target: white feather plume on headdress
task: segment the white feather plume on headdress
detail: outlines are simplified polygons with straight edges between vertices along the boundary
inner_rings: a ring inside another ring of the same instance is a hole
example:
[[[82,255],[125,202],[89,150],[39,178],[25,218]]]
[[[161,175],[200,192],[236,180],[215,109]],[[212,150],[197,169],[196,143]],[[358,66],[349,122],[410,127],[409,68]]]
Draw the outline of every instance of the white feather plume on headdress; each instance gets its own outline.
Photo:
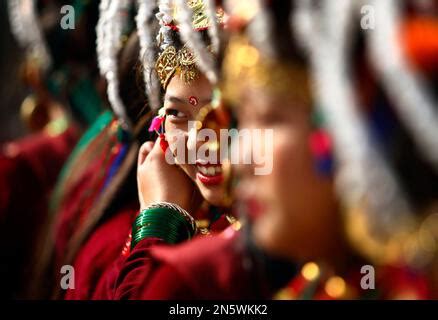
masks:
[[[132,0],[102,0],[100,4],[100,14],[99,21],[97,25],[97,43],[98,63],[101,74],[107,79],[107,94],[112,108],[122,127],[127,130],[132,129],[131,122],[126,113],[126,109],[120,96],[119,88],[118,69],[118,63],[117,56],[122,46],[121,37],[123,33],[123,29],[127,22],[127,16],[126,11],[130,8]]]
[[[140,45],[140,59],[142,62],[144,71],[143,75],[146,89],[146,93],[152,110],[158,110],[160,106],[160,102],[159,98],[160,88],[158,78],[155,69],[155,58],[156,46],[153,38],[151,29],[148,21],[152,15],[156,5],[155,1],[147,0],[138,0],[138,13],[136,17],[136,21]]]
[[[336,184],[338,194],[348,208],[356,207],[360,204],[364,204],[368,216],[369,230],[374,235],[378,234],[383,239],[388,240],[393,235],[408,230],[412,225],[413,219],[410,206],[403,192],[400,188],[392,171],[372,145],[364,120],[360,113],[348,73],[348,56],[351,32],[351,25],[354,15],[355,5],[348,0],[332,0],[321,3],[321,12],[310,24],[306,32],[296,33],[295,24],[291,24],[298,37],[312,32],[312,39],[301,39],[309,51],[312,71],[315,83],[316,102],[323,112],[327,121],[327,128],[333,138],[337,163]],[[314,14],[310,12],[301,12],[309,17]]]
[[[173,0],[158,0],[158,6],[159,10],[155,17],[158,19],[160,25],[160,29],[157,36],[157,41],[160,51],[164,51],[168,47],[173,44],[170,36],[171,28],[168,24],[171,24],[173,20],[173,15],[172,17],[173,10],[172,8],[173,4]]]
[[[197,58],[197,64],[199,68],[205,75],[211,83],[215,84],[217,82],[218,78],[214,59],[206,47],[197,31],[193,27],[193,11],[188,5],[186,0],[175,0],[176,5],[178,6],[179,12],[179,25],[181,37],[183,41],[187,43],[187,45],[193,52]]]
[[[217,54],[219,53],[220,45],[219,25],[217,17],[216,5],[214,0],[204,0],[205,6],[205,10],[208,17],[210,24],[210,28],[209,26],[208,31],[211,41],[212,48],[214,53]]]
[[[438,173],[438,115],[436,106],[429,95],[424,90],[420,78],[416,76],[414,71],[410,69],[404,57],[398,42],[398,28],[400,21],[400,3],[396,0],[373,0],[372,4],[376,12],[376,30],[367,33],[370,43],[370,52],[377,70],[383,80],[383,85],[387,90],[401,119],[412,134],[414,140],[425,157],[434,167]]]
[[[49,53],[46,41],[45,41],[41,27],[38,21],[35,4],[35,0],[8,0],[8,9],[11,31],[18,42],[20,46],[24,47],[27,51],[29,56],[37,58],[43,71],[47,71],[50,67],[52,63],[52,59]]]

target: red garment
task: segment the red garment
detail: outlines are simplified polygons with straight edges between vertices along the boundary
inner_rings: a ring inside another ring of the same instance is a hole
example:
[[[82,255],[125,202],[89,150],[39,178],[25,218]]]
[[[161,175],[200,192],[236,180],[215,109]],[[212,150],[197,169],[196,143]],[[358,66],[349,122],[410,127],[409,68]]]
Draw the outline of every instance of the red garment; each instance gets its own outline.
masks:
[[[233,299],[271,299],[276,291],[289,281],[288,289],[292,295],[286,297],[283,289],[283,298],[292,298],[333,299],[320,284],[311,290],[312,294],[303,295],[304,291],[316,285],[308,283],[298,283],[302,277],[300,273],[290,281],[292,276],[292,266],[281,269],[275,263],[271,264],[265,260],[265,267],[260,267],[248,253],[237,232],[231,231],[231,233],[205,238],[199,238],[181,245],[173,246],[166,245],[160,239],[145,239],[138,243],[129,256],[118,261],[101,280],[93,298],[98,299],[167,300],[195,300],[206,299],[210,300]],[[362,274],[360,266],[351,271],[346,279],[348,290],[343,298],[354,299],[430,299],[426,278],[421,274],[404,267],[379,267],[376,274],[376,290],[364,290],[360,288]],[[271,268],[266,269],[270,264]]]
[[[130,232],[133,220],[137,212],[137,203],[128,208],[121,210],[100,225],[95,230],[79,251],[73,264],[75,272],[75,289],[68,289],[65,293],[64,299],[72,300],[86,300],[90,299],[94,296],[98,284],[102,276],[113,262],[117,260],[121,254],[127,239],[126,235]]]
[[[91,211],[100,200],[99,196],[109,171],[109,166],[120,151],[120,143],[117,141],[113,125],[108,125],[87,147],[83,152],[88,154],[87,161],[78,158],[77,162],[82,163],[80,174],[73,170],[68,177],[69,181],[62,194],[57,212],[55,227],[55,254],[54,271],[51,276],[56,275],[57,281],[50,281],[59,289],[58,283],[62,275],[58,272],[66,262],[73,265],[75,273],[75,288],[62,292],[64,299],[87,299],[103,296],[100,284],[103,276],[111,273],[114,264],[122,254],[126,242],[132,226],[138,207],[137,192],[134,196],[131,192],[128,197],[120,197],[119,204],[122,209],[116,209],[112,206],[100,222],[89,234],[87,238],[74,255],[73,262],[65,260],[69,256],[72,240],[76,234],[82,230],[83,222],[87,220]],[[213,230],[221,230],[229,224],[223,215],[221,218],[214,222]],[[125,184],[135,184],[135,180],[127,180]]]
[[[95,229],[89,238],[79,251],[73,264],[75,272],[75,290],[68,289],[65,293],[64,299],[84,300],[89,299],[112,299],[114,295],[113,290],[121,269],[128,253],[125,249],[127,245],[129,249],[128,236],[131,230],[132,224],[138,211],[138,204],[134,203],[125,210],[120,210]],[[224,218],[221,218],[212,226],[217,229],[220,225],[224,224]],[[155,244],[161,240],[151,241]]]
[[[75,176],[76,179],[65,188],[57,211],[56,222],[54,226],[55,239],[54,248],[54,255],[55,261],[48,262],[54,266],[57,279],[53,283],[55,292],[59,292],[57,284],[63,275],[58,272],[64,264],[71,248],[71,241],[78,232],[82,232],[82,227],[89,217],[91,212],[99,201],[103,186],[108,176],[109,165],[113,163],[114,158],[119,154],[120,146],[114,139],[104,140],[100,144],[98,136],[83,153],[91,151],[97,144],[104,147],[94,152],[84,165],[80,174]],[[60,292],[64,299],[84,300],[90,299],[94,292],[100,278],[106,269],[120,256],[138,210],[137,194],[131,195],[127,198],[121,198],[120,209],[109,209],[94,228],[89,233],[86,239],[75,254],[72,261],[67,261],[74,267],[74,289],[68,289]],[[101,136],[105,135],[106,131],[102,131]],[[135,184],[135,180],[130,182]]]
[[[431,299],[432,295],[428,280],[424,273],[402,266],[387,266],[379,269],[377,279],[380,289],[383,293],[385,299],[420,300]]]
[[[0,188],[1,192],[0,213],[0,219],[5,219],[6,215],[11,214],[11,209],[17,204],[29,206],[31,203],[28,201],[29,197],[37,200],[42,197],[47,198],[56,181],[58,175],[64,163],[78,139],[78,133],[75,127],[70,127],[62,134],[55,136],[51,136],[44,132],[28,136],[20,140],[7,143],[1,146],[0,161]]]
[[[219,235],[211,237],[201,237],[180,245],[174,246],[165,245],[158,239],[145,239],[138,244],[127,258],[121,258],[100,285],[95,298],[108,299],[142,299],[146,300],[157,299],[247,299],[268,298],[270,295],[264,286],[266,282],[264,278],[259,276],[245,268],[245,252],[238,233],[230,228]]]
[[[129,254],[129,250],[125,250],[134,219],[138,211],[138,202],[133,200],[131,204],[127,203],[122,210],[117,210],[111,214],[98,226],[92,231],[86,242],[82,245],[75,258],[73,264],[75,272],[75,288],[66,290],[64,294],[64,299],[82,300],[91,299],[110,299],[114,296],[112,292],[121,267],[126,255]],[[87,209],[78,210],[76,199],[79,198],[95,173],[96,169],[92,164],[76,188],[72,189],[68,201],[64,201],[57,230],[56,249],[58,257],[57,267],[58,271],[63,257],[62,252],[67,248],[69,239],[78,226],[77,217],[81,214],[85,216],[89,213]],[[230,224],[224,216],[222,216],[212,224],[211,229],[221,231]]]
[[[0,156],[0,252],[2,288],[0,295],[5,297],[18,298],[23,297],[29,280],[26,278],[32,266],[30,260],[33,254],[33,246],[40,229],[46,222],[49,196],[61,169],[77,140],[78,132],[74,127],[70,127],[64,133],[57,136],[51,136],[43,132],[35,134],[18,141],[8,143],[2,146]]]
[[[79,161],[85,161],[79,169],[79,173],[75,171],[68,174],[69,183],[65,183],[63,193],[61,196],[60,203],[56,210],[55,224],[54,228],[55,240],[55,264],[57,268],[64,263],[64,259],[71,239],[87,217],[97,197],[96,196],[101,190],[102,184],[108,169],[108,163],[115,148],[116,143],[113,136],[109,141],[106,137],[110,135],[111,125],[109,125],[101,132],[85,150],[81,151],[81,155],[86,154],[91,154],[91,156],[85,160],[81,158],[73,160],[77,167]],[[101,150],[99,144],[104,144]]]
[[[86,201],[92,201],[95,199],[91,197],[91,193],[96,190],[96,183],[100,186],[101,182],[98,178],[99,172],[102,168],[102,162],[100,158],[87,166],[83,175],[79,180],[72,188],[68,190],[68,194],[63,199],[62,204],[57,214],[57,220],[55,228],[55,257],[56,265],[62,264],[70,241],[75,233],[89,214],[90,207]]]

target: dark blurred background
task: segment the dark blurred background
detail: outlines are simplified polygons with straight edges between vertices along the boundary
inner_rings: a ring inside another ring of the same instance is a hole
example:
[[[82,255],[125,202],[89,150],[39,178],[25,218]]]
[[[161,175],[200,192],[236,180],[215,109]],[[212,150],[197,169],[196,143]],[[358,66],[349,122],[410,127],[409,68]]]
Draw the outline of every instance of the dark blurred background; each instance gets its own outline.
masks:
[[[11,33],[9,23],[7,11],[7,1],[0,1],[0,49],[1,53],[0,58],[0,143],[22,136],[26,133],[26,129],[20,118],[20,106],[27,93],[26,89],[23,85],[19,78],[20,74],[19,70],[21,65],[22,55],[23,51],[18,47]]]

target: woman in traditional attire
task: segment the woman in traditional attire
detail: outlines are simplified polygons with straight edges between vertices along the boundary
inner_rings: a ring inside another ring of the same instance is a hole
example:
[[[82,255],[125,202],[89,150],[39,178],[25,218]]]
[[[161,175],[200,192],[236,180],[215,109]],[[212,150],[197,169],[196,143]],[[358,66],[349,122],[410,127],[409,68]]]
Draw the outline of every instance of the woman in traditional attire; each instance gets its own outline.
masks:
[[[21,106],[21,115],[30,132],[26,137],[2,144],[0,155],[0,169],[2,196],[0,208],[0,221],[2,250],[2,278],[6,279],[1,294],[10,297],[26,297],[25,292],[30,281],[28,277],[35,243],[39,233],[47,218],[48,200],[62,166],[78,140],[80,131],[104,109],[95,83],[97,66],[95,62],[95,33],[86,31],[97,22],[96,4],[77,2],[73,5],[76,11],[74,30],[63,30],[60,25],[60,6],[71,3],[66,1],[38,1],[16,0],[8,2],[11,31],[26,53],[22,69],[22,79],[31,92]],[[21,230],[19,240],[14,236],[15,230]],[[82,44],[79,46],[71,46],[73,40]]]
[[[271,297],[301,299],[420,299],[436,297],[434,284],[437,256],[436,186],[437,181],[435,148],[423,148],[437,141],[436,109],[429,109],[428,99],[416,100],[411,97],[427,97],[427,87],[406,86],[408,105],[405,109],[399,107],[400,81],[411,81],[412,71],[401,63],[406,60],[405,50],[429,55],[433,49],[423,43],[410,47],[413,28],[406,29],[401,47],[394,37],[400,25],[394,17],[404,19],[401,3],[376,1],[374,5],[383,19],[376,21],[379,32],[351,42],[348,36],[360,8],[353,3],[328,0],[318,10],[309,3],[296,2],[292,11],[289,3],[257,1],[250,5],[246,2],[232,1],[236,11],[229,24],[240,30],[231,38],[224,64],[224,96],[235,108],[240,128],[274,129],[273,170],[269,175],[254,175],[254,166],[240,166],[237,197],[240,201],[239,212],[249,218],[240,235],[232,232],[216,238],[200,239],[178,246],[153,245],[166,239],[152,233],[139,241],[121,267],[114,291],[116,299],[202,299]],[[384,68],[392,59],[366,60],[363,54],[364,47],[375,53],[393,54],[392,58],[399,58],[393,69]],[[406,115],[406,110],[411,110],[410,116],[425,126],[419,131]],[[356,53],[352,60],[347,55],[347,44],[355,44]],[[364,90],[359,80],[364,78],[372,81],[369,90]],[[427,74],[435,68],[429,64],[427,71],[414,62],[413,67]],[[433,32],[432,24],[424,24],[422,31]],[[426,61],[415,56],[407,56],[410,61]],[[345,79],[345,70],[353,70],[352,77]],[[298,265],[298,269],[287,263],[284,259]],[[374,74],[370,67],[374,64],[378,73]],[[263,148],[261,144],[254,143],[253,148]],[[334,20],[333,13],[343,13]],[[312,95],[311,79],[316,89]],[[286,288],[274,295],[282,285]],[[378,82],[382,74],[386,79]]]
[[[129,33],[130,12],[134,11],[131,2],[117,1],[108,2],[102,1],[100,21],[98,25],[98,49],[101,71],[108,81],[108,96],[115,114],[106,116],[95,129],[95,138],[79,144],[67,166],[56,190],[53,204],[52,231],[41,251],[43,259],[37,269],[41,271],[49,269],[52,278],[48,281],[55,290],[56,297],[75,299],[103,298],[101,280],[103,275],[112,275],[112,262],[129,254],[131,239],[130,231],[132,223],[138,214],[138,194],[135,189],[136,162],[139,143],[152,139],[154,130],[161,130],[155,124],[164,120],[161,113],[153,122],[149,133],[146,125],[150,118],[148,100],[144,96],[144,91],[151,95],[151,91],[137,87],[136,64],[139,55],[144,58],[144,52],[137,49],[148,43],[132,34],[127,42],[123,41]],[[171,194],[188,194],[190,208],[195,208],[200,215],[190,218],[190,233],[194,233],[197,228],[195,218],[202,219],[199,223],[200,234],[223,229],[235,221],[219,208],[210,209],[202,204],[203,199],[186,172],[165,162],[162,149],[160,163],[170,168],[171,185],[175,190]],[[173,111],[167,111],[166,119],[180,118],[177,122],[181,129],[189,118],[196,118],[196,114],[211,98],[211,87],[208,80],[195,68],[195,63],[191,58],[185,68],[194,76],[190,84],[181,81],[172,85],[175,94],[190,90],[193,99],[188,95],[180,105],[171,104]],[[148,191],[147,202],[140,201],[142,206],[153,205],[157,210],[158,202],[167,207],[167,202],[178,202],[166,192],[167,184],[161,184],[160,173],[152,166],[143,171],[156,186]],[[63,276],[59,271],[63,265],[72,265],[75,271],[73,286],[64,291],[58,286]],[[214,187],[205,187],[204,197],[206,201],[219,207],[222,203],[217,182]],[[144,14],[145,5],[152,6],[147,17],[153,17],[156,4],[143,2],[139,9],[137,20]],[[175,109],[184,107],[188,115],[183,120]],[[179,212],[185,212],[185,204],[171,206]],[[124,46],[118,60],[118,48]],[[162,98],[159,86],[156,97]]]
[[[196,230],[199,235],[205,235],[222,230],[231,224],[236,222],[234,218],[219,208],[227,204],[225,181],[220,163],[200,163],[203,159],[198,157],[192,165],[183,163],[185,159],[175,166],[166,163],[165,152],[175,151],[171,136],[177,129],[179,134],[188,135],[188,121],[198,119],[198,115],[209,106],[212,94],[212,87],[208,79],[197,69],[194,58],[188,47],[183,45],[179,35],[179,27],[174,16],[165,16],[173,11],[166,2],[161,2],[158,16],[161,27],[158,37],[159,51],[157,58],[146,69],[146,79],[152,78],[151,73],[157,72],[162,88],[160,99],[164,100],[164,106],[152,123],[150,130],[159,131],[159,139],[156,143],[149,142],[141,147],[137,171],[146,177],[148,182],[139,186],[141,212],[136,219],[137,224],[153,211],[165,212],[177,218],[182,214],[190,223],[184,227],[187,221],[179,221],[179,228],[186,228],[188,237],[175,238],[175,230],[166,228],[160,234],[166,238],[164,242],[178,243],[191,238]],[[140,240],[138,232],[130,235],[130,241],[123,255],[103,280],[94,298],[113,298],[112,289],[118,273],[120,264],[129,254],[130,250]],[[193,9],[198,24],[192,24],[192,15],[189,20],[190,27],[204,37],[207,36],[208,21],[204,11],[204,4],[200,1],[194,1],[186,9]],[[198,193],[207,203],[216,207],[206,209],[202,208]],[[158,239],[152,243],[162,243],[163,240]],[[154,84],[147,83],[147,87],[153,88]],[[148,32],[140,29],[140,34]],[[174,225],[170,219],[168,226]],[[139,230],[148,231],[140,226]],[[187,211],[193,212],[193,217]],[[179,155],[171,154],[171,157]]]
[[[107,265],[120,254],[126,241],[127,231],[138,206],[138,202],[134,175],[136,155],[138,151],[138,142],[150,139],[149,134],[144,128],[150,117],[146,98],[137,78],[138,42],[135,36],[129,37],[133,28],[130,18],[131,4],[118,1],[106,2],[100,4],[100,17],[97,25],[99,66],[101,73],[107,82],[108,99],[115,112],[106,111],[92,124],[79,141],[63,169],[51,200],[50,221],[46,229],[46,235],[39,245],[33,277],[37,279],[32,289],[32,296],[40,297],[88,299],[95,288],[95,284]],[[73,286],[68,289],[60,286],[62,276],[61,269],[63,265],[73,265],[75,272]],[[122,29],[109,31],[109,20]],[[117,59],[119,46],[124,46],[124,51],[120,53],[120,64]],[[110,71],[115,77],[109,77]]]

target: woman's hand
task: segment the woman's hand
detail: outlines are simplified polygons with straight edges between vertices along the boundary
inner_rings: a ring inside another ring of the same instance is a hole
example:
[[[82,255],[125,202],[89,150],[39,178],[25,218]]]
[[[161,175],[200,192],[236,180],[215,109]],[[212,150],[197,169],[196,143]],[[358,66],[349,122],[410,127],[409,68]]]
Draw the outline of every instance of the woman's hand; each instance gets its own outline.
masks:
[[[170,202],[178,205],[189,212],[194,212],[200,204],[199,193],[194,184],[189,178],[177,165],[173,165],[166,162],[165,155],[160,147],[160,138],[155,142],[147,142],[142,145],[139,151],[137,173],[137,180],[140,205],[140,209],[144,209],[149,205],[155,202]]]

